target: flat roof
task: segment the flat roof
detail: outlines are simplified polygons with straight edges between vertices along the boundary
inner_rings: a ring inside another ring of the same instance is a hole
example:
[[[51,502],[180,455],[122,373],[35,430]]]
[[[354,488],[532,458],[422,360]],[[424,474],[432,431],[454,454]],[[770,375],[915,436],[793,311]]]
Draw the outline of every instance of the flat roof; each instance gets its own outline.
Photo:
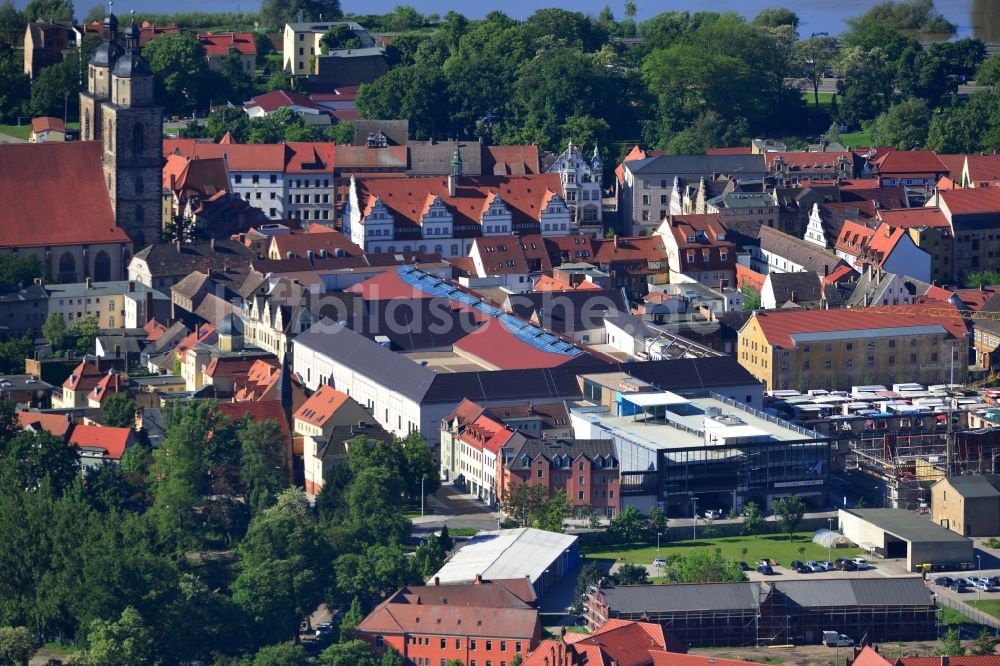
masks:
[[[669,391],[662,391],[660,392],[646,392],[623,394],[622,399],[641,407],[660,406],[685,403],[690,400]]]
[[[839,509],[840,512],[853,515],[895,536],[910,542],[959,542],[972,544],[971,540],[950,530],[936,524],[927,518],[910,511],[899,509],[873,509]]]
[[[528,577],[532,584],[542,577],[550,564],[562,556],[563,552],[575,544],[577,537],[533,528],[520,528],[480,532],[463,547],[434,575],[429,580],[439,579],[441,583],[472,581],[480,574],[484,579],[496,580]]]

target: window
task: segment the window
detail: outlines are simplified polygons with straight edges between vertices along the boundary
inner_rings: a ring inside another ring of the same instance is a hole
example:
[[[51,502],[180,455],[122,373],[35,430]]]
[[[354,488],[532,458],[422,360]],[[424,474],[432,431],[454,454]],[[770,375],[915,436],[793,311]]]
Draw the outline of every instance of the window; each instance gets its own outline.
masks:
[[[506,652],[507,650],[507,642],[502,640],[501,642],[500,640],[500,651],[502,652]]]
[[[461,648],[461,639],[455,639],[455,648],[456,650],[460,650]]]
[[[447,639],[441,637],[440,642],[440,647],[442,650],[446,649]]]
[[[544,478],[544,470],[541,468],[540,467],[537,471],[537,478]]]
[[[895,345],[896,341],[894,339],[890,339],[888,342],[888,347],[891,348],[895,348],[896,344]]]
[[[492,651],[492,642],[491,640],[487,640],[485,641],[486,647],[486,651]]]
[[[235,184],[240,184],[242,181],[242,175],[240,174],[235,174],[234,176],[234,180]]]
[[[380,648],[384,647],[384,639],[382,635],[376,635],[375,640],[375,644],[376,648]]]
[[[469,650],[474,652],[477,648],[477,643],[476,639],[469,639]]]
[[[585,477],[581,474],[578,478],[578,485],[582,486],[585,485]]]
[[[133,127],[132,136],[132,150],[134,155],[142,155],[145,151],[145,131],[143,123],[138,123]]]

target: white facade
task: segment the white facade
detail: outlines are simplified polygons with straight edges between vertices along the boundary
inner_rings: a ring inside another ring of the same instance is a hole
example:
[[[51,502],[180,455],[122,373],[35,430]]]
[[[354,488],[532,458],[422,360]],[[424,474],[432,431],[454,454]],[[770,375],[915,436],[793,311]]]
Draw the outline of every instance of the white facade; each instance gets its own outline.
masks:
[[[562,153],[548,170],[549,173],[559,173],[567,206],[572,212],[576,225],[600,225],[602,221],[602,189],[601,185],[603,165],[596,145],[590,159],[583,157],[581,147],[575,145],[570,140],[567,150]]]
[[[307,222],[332,223],[335,218],[334,178],[332,172],[325,171],[311,176],[271,171],[238,171],[230,169],[230,184],[234,193],[273,219],[296,219]]]
[[[818,204],[814,204],[810,212],[804,240],[811,242],[823,248],[830,247],[828,241],[822,227],[822,219]]]

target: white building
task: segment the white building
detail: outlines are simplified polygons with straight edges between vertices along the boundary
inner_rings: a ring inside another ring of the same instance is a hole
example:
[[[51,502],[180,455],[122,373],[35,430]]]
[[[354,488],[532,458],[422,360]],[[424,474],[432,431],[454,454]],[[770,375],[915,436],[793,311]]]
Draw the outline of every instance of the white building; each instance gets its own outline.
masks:
[[[602,220],[602,178],[603,164],[600,158],[598,148],[595,144],[592,156],[588,159],[583,156],[581,147],[575,145],[570,140],[567,150],[562,153],[548,170],[548,173],[559,174],[567,206],[572,212],[575,222],[579,225],[600,227]]]
[[[360,42],[362,48],[370,48],[375,47],[375,42],[366,29],[355,22],[318,22],[299,22],[286,24],[283,33],[283,64],[285,72],[294,76],[303,76],[313,73],[313,65],[315,58],[321,54],[320,40],[333,26],[346,26]]]

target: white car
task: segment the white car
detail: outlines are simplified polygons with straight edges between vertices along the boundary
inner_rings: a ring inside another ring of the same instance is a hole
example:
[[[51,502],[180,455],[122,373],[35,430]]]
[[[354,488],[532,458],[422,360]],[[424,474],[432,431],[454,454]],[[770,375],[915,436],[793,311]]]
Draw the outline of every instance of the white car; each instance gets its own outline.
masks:
[[[858,557],[852,560],[859,570],[866,570],[870,567],[866,559]]]
[[[822,572],[827,570],[821,565],[823,564],[810,560],[805,563],[805,566],[809,568],[812,572]]]
[[[821,566],[823,571],[830,571],[835,568],[833,564],[829,561],[821,561],[818,563],[820,567]]]
[[[661,558],[654,558],[653,563],[654,567],[661,567],[665,566],[665,559]]]

